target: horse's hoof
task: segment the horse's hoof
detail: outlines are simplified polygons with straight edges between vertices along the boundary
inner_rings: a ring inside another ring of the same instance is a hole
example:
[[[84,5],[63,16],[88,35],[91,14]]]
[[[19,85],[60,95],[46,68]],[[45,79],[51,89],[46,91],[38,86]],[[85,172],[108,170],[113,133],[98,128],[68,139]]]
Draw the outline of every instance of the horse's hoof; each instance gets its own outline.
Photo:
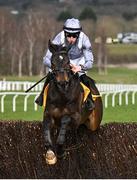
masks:
[[[50,165],[54,165],[57,161],[57,158],[55,154],[52,150],[48,150],[45,157],[46,161],[46,163]]]

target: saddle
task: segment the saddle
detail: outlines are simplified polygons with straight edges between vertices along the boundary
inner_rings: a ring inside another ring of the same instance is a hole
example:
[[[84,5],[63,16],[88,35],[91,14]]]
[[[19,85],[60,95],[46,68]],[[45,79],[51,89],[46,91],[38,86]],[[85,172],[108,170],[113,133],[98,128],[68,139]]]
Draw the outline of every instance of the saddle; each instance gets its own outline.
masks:
[[[83,103],[86,101],[89,94],[91,92],[89,88],[81,82],[79,83],[81,84],[84,94]],[[44,90],[43,97],[43,107],[45,108],[46,107],[46,103],[48,90],[49,85],[48,83]]]

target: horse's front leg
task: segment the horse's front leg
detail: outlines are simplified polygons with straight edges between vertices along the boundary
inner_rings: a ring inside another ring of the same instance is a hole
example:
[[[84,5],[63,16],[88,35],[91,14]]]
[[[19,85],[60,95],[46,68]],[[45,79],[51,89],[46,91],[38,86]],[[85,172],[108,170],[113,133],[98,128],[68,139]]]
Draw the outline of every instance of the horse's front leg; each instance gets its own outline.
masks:
[[[53,146],[51,138],[51,134],[52,120],[50,117],[46,116],[44,116],[43,124],[44,128],[44,132],[45,146],[47,151],[46,152],[45,158],[48,165],[49,164],[55,164],[57,160],[56,156],[53,150]]]
[[[58,157],[63,157],[64,153],[64,149],[63,146],[65,141],[65,137],[67,129],[67,127],[69,124],[71,120],[71,119],[72,118],[67,115],[66,115],[62,117],[61,120],[61,125],[59,133],[57,140],[56,144],[57,142],[57,149],[56,149]]]
[[[44,135],[45,145],[46,149],[50,149],[48,148],[52,147],[51,133],[50,130],[51,132],[51,119],[49,118],[44,118],[43,123],[44,131]]]

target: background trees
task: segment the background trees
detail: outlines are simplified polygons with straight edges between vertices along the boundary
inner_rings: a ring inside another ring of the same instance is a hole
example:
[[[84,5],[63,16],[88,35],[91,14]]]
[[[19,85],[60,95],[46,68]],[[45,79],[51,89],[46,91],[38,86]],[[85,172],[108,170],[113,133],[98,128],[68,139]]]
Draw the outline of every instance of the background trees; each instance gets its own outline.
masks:
[[[0,65],[1,69],[0,74],[9,75],[16,75],[20,76],[25,75],[29,75],[29,76],[42,74],[40,75],[44,74],[43,59],[42,59],[47,48],[47,43],[50,38],[54,36],[56,27],[56,23],[54,19],[48,17],[45,13],[41,12],[37,12],[29,11],[23,17],[19,17],[19,19],[17,19],[12,15],[8,12],[4,11],[0,11],[0,27],[1,25],[0,32]]]
[[[70,11],[69,10],[65,10],[63,11],[58,15],[57,20],[60,21],[64,21],[69,18],[72,18],[73,17]]]
[[[80,20],[91,19],[95,22],[97,21],[97,15],[96,14],[91,7],[85,7],[80,14],[79,17]]]
[[[108,2],[107,0],[98,0],[74,1],[73,0],[67,1],[49,1],[45,0],[37,1],[35,0],[19,1],[23,3],[19,3],[15,0],[13,2],[13,6],[17,8],[18,7],[17,13],[10,13],[14,10],[9,6],[0,6],[0,75],[19,75],[17,76],[28,75],[30,76],[35,75],[43,75],[45,72],[45,68],[43,64],[43,57],[47,50],[48,40],[53,38],[55,34],[62,30],[63,22],[68,18],[72,17],[79,18],[82,24],[83,30],[89,37],[92,43],[93,48],[93,52],[95,55],[95,62],[100,68],[100,59],[102,63],[101,57],[107,56],[107,50],[105,47],[104,39],[107,37],[116,37],[116,34],[120,32],[133,31],[137,32],[137,21],[135,3],[130,3],[128,6],[132,7],[133,11],[127,11],[126,6],[127,8],[126,1],[122,0],[112,0]],[[97,37],[101,38],[103,43],[99,45],[99,44],[94,43]],[[10,4],[10,1],[3,2],[5,3],[1,5],[6,5]],[[125,3],[119,3],[119,6],[116,6],[118,2],[124,2]],[[103,64],[107,63],[106,58]],[[91,4],[87,7],[86,3]]]

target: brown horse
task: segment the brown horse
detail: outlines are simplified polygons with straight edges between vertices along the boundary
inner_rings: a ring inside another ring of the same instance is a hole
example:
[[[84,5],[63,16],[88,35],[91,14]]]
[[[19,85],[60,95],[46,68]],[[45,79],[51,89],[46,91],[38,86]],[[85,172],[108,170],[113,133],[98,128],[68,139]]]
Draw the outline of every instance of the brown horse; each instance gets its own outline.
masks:
[[[95,131],[100,125],[102,119],[103,109],[101,97],[98,90],[95,85],[92,87],[90,87],[91,92],[94,100],[95,106],[94,110],[90,111],[86,109],[84,103],[83,104],[84,94],[83,89],[80,83],[79,77],[77,73],[75,75],[72,71],[70,65],[70,61],[67,54],[68,50],[64,47],[55,45],[49,42],[49,49],[52,53],[51,61],[52,77],[53,77],[48,86],[48,91],[45,110],[44,111],[44,118],[43,122],[44,128],[44,134],[46,150],[46,154],[45,156],[47,164],[55,164],[57,160],[57,157],[61,157],[64,153],[64,146],[66,132],[68,128],[73,128],[77,129],[81,124],[85,124],[90,131]],[[53,136],[55,137],[53,141]]]

